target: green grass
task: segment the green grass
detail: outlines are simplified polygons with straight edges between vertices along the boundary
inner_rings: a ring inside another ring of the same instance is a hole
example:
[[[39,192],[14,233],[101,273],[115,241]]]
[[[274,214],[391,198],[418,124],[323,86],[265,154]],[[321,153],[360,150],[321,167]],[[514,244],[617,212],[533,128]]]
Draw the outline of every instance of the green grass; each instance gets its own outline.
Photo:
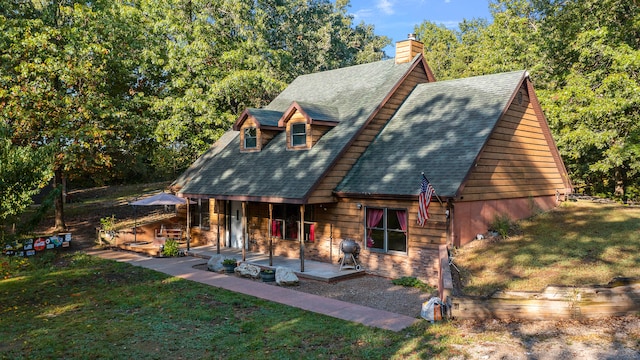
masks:
[[[455,258],[455,262],[461,272],[465,293],[475,295],[487,295],[498,289],[540,291],[547,285],[577,285],[606,284],[615,277],[640,277],[640,208],[611,204],[594,203],[589,201],[567,202],[555,210],[537,216],[519,223],[520,234],[495,242],[477,241],[473,245],[461,248]]]
[[[71,358],[125,358],[148,359],[171,358],[209,358],[242,359],[248,358],[289,359],[305,358],[324,359],[346,358],[355,359],[414,359],[440,357],[445,358],[457,352],[448,348],[447,342],[456,342],[454,333],[439,333],[441,325],[431,326],[424,322],[398,333],[368,327],[192,282],[175,278],[150,270],[79,254],[67,253],[62,255],[31,259],[0,259],[5,279],[0,281],[0,340],[0,358],[12,359]]]

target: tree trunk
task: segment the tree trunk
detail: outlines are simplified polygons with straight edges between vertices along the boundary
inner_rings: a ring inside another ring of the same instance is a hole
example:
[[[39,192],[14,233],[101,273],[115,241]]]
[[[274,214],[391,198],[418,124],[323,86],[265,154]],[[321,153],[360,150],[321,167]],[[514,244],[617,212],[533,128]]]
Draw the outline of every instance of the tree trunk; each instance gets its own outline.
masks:
[[[61,169],[56,169],[54,173],[54,187],[59,191],[56,195],[54,200],[55,210],[55,223],[54,227],[56,232],[62,232],[66,231],[66,225],[64,219],[64,208],[63,195],[65,191],[64,186],[63,177],[63,173]]]
[[[614,171],[615,188],[614,193],[615,197],[620,198],[625,204],[627,201],[625,192],[626,184],[626,172],[622,167],[617,167]]]

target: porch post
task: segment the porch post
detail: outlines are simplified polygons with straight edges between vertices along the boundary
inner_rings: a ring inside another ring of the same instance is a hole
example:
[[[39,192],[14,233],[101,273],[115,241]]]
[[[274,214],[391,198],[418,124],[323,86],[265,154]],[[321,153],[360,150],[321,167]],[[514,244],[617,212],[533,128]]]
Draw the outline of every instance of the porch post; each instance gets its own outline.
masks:
[[[300,206],[300,217],[299,234],[300,252],[301,268],[301,272],[304,272],[304,247],[305,249],[304,240],[304,219],[305,205],[303,204],[301,205]]]
[[[245,262],[246,260],[246,251],[247,237],[248,231],[247,227],[246,208],[246,203],[244,200],[242,203],[242,240],[242,261]]]
[[[220,255],[220,204],[218,200],[214,199],[215,210],[217,214],[217,230],[216,249],[216,253]]]
[[[272,232],[273,216],[272,214],[273,210],[273,204],[269,202],[269,217],[268,228],[269,248],[269,266],[273,266],[273,236]]]
[[[188,196],[186,199],[186,227],[187,247],[187,251],[191,250],[190,249],[190,213],[189,215],[190,200]]]

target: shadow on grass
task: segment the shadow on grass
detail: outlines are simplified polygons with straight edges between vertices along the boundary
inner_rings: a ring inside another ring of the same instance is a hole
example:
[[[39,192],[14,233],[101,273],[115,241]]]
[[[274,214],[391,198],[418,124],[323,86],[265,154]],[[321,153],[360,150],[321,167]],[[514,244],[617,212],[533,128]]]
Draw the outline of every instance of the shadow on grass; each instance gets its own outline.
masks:
[[[425,322],[398,333],[372,328],[238,294],[126,264],[99,259],[80,254],[66,253],[47,263],[26,267],[0,282],[0,301],[4,309],[0,322],[1,353],[8,358],[229,358],[297,358],[302,354],[307,358],[430,358],[448,351],[439,344],[446,336],[435,335]]]
[[[547,285],[574,285],[605,284],[615,277],[640,277],[640,208],[632,208],[611,204],[603,204],[582,201],[574,203],[570,203],[555,210],[537,216],[520,224],[523,234],[491,243],[477,244],[461,251],[460,255],[456,256],[456,264],[462,270],[463,284],[466,280],[465,294],[487,295],[498,289],[523,290],[539,291]]]

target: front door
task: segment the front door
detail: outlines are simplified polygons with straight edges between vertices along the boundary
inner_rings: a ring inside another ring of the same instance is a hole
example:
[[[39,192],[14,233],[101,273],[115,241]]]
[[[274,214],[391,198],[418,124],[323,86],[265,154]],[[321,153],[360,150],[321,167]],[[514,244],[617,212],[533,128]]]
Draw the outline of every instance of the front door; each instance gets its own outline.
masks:
[[[232,248],[241,249],[243,244],[243,224],[242,203],[237,201],[230,201],[230,212],[229,216],[230,222],[230,242],[229,246]]]

